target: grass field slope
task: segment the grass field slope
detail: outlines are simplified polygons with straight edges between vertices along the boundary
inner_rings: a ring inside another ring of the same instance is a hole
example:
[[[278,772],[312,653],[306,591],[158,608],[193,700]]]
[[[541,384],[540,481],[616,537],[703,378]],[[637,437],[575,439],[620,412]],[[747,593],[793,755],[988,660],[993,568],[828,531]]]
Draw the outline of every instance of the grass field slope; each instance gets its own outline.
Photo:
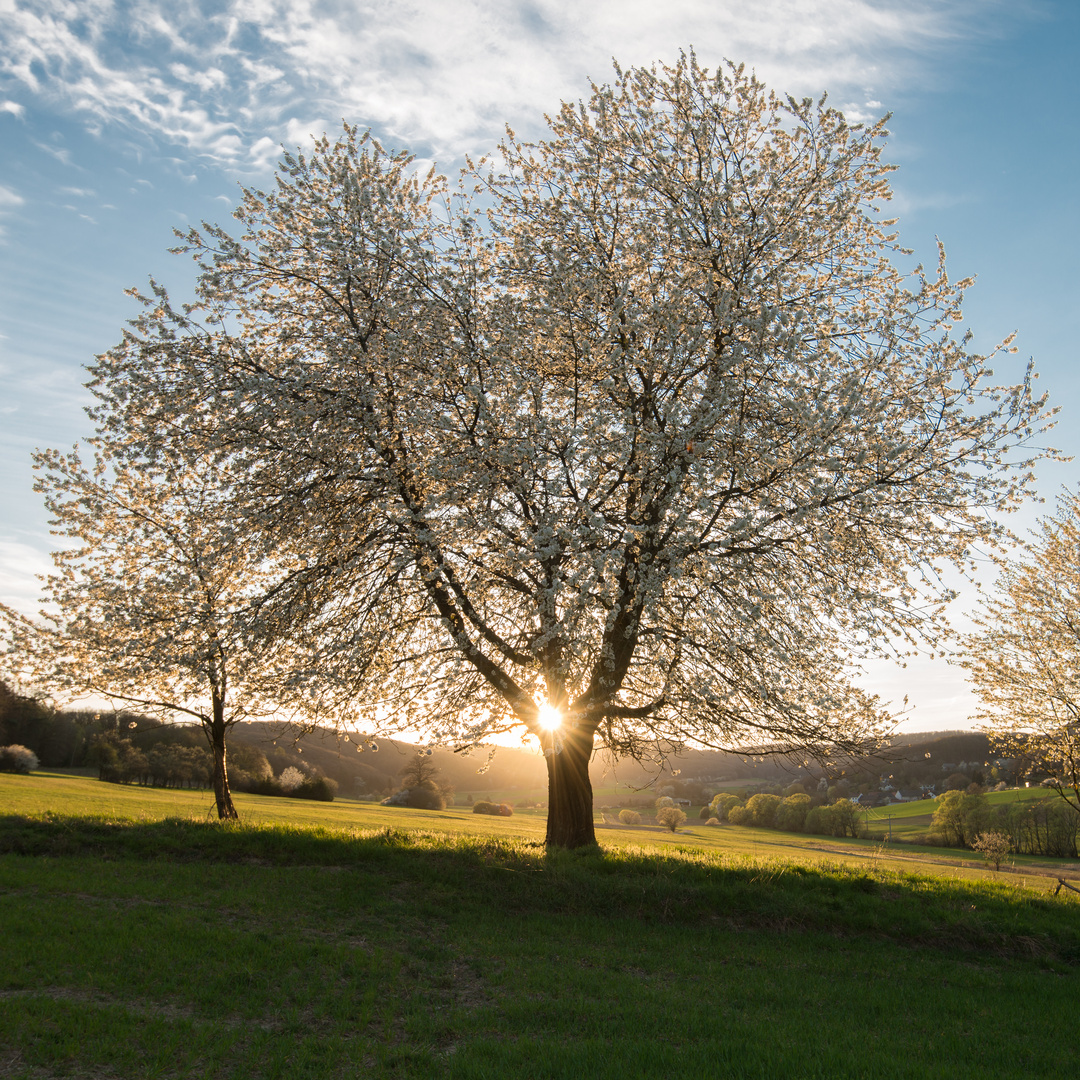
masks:
[[[344,802],[310,805],[251,796],[238,798],[241,824],[206,821],[207,794],[120,788],[77,776],[0,776],[0,1076],[13,1078],[260,1077],[640,1078],[671,1077],[1020,1077],[1073,1074],[1078,1046],[1072,1008],[1080,966],[1080,897],[1052,887],[1071,868],[1033,863],[996,875],[968,859],[937,851],[934,864],[871,845],[704,825],[672,835],[649,829],[602,828],[599,850],[554,853],[544,849],[542,816],[494,818],[460,812],[435,813]]]

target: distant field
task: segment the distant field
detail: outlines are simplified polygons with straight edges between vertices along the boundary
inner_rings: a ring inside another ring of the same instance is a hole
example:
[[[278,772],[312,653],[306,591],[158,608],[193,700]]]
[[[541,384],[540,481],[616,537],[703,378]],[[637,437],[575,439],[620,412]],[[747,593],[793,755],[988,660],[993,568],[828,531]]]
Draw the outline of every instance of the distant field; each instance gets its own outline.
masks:
[[[895,840],[909,842],[924,838],[930,831],[932,815],[937,809],[939,798],[894,804],[869,810],[866,814],[867,827],[871,832],[888,834],[890,830]],[[1040,788],[1022,788],[998,792],[987,792],[984,797],[993,806],[1016,802],[1027,802],[1056,796]]]
[[[693,816],[675,834],[655,826],[601,825],[601,814],[597,814],[597,837],[604,846],[641,845],[662,850],[689,848],[741,857],[840,862],[852,866],[874,865],[896,870],[946,872],[960,878],[977,879],[994,875],[975,854],[934,847],[881,845],[880,841],[841,839],[727,825],[709,827]],[[282,824],[360,830],[393,828],[543,841],[547,811],[517,809],[511,818],[475,814],[467,807],[456,806],[443,811],[416,810],[345,799],[328,803],[237,793],[233,795],[242,824],[256,826]],[[0,806],[8,813],[34,816],[48,813],[147,822],[176,817],[215,821],[213,793],[104,783],[94,778],[59,772],[38,772],[29,777],[0,773]],[[1074,869],[1071,863],[1025,856],[1011,858],[1011,868],[1019,873],[1050,874]],[[899,804],[893,832],[902,839],[901,825],[923,820],[914,810],[923,803]],[[929,829],[929,815],[925,827],[911,826],[908,835],[921,836]],[[997,798],[1018,793],[994,793]]]

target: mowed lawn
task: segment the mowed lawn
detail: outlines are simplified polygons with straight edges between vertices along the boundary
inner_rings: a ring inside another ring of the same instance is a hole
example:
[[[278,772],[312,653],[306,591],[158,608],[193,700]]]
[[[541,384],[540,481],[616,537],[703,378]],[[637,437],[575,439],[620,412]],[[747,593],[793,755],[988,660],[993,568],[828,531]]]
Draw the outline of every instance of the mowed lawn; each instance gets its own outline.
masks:
[[[0,1077],[525,1077],[895,1077],[1072,1075],[1079,1046],[1071,1008],[1080,969],[1080,896],[1051,892],[1053,877],[988,871],[960,854],[950,864],[916,863],[874,845],[696,824],[675,836],[650,829],[599,828],[601,851],[548,853],[543,847],[543,814],[488,818],[457,809],[439,814],[345,802],[321,804],[239,795],[240,825],[208,821],[209,793],[120,788],[83,777],[0,775],[0,902]],[[1042,873],[1072,873],[1072,866],[1045,866]]]

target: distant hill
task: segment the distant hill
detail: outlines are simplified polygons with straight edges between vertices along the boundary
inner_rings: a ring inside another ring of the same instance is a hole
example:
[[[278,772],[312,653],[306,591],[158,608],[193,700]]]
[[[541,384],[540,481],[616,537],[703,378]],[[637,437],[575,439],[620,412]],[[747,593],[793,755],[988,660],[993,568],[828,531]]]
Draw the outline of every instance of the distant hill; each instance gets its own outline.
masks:
[[[401,740],[377,739],[378,752],[358,752],[356,742],[332,730],[320,729],[296,738],[293,732],[279,724],[254,722],[237,725],[230,738],[259,747],[267,756],[276,774],[289,765],[313,767],[338,782],[340,796],[384,795],[400,785],[399,772],[417,747]],[[737,753],[692,748],[669,757],[662,766],[654,762],[640,764],[629,759],[614,762],[602,751],[595,756],[590,771],[594,787],[624,786],[649,793],[653,788],[670,785],[699,792],[731,783],[786,784],[822,776],[819,767],[805,769],[784,758],[749,759]],[[830,775],[845,776],[856,783],[886,776],[906,786],[939,782],[962,764],[977,765],[993,761],[987,736],[979,732],[925,732],[896,737],[879,755],[857,759],[835,768]],[[467,754],[436,748],[431,758],[444,777],[459,793],[545,789],[547,781],[544,760],[537,749],[497,747],[492,757],[482,746]]]

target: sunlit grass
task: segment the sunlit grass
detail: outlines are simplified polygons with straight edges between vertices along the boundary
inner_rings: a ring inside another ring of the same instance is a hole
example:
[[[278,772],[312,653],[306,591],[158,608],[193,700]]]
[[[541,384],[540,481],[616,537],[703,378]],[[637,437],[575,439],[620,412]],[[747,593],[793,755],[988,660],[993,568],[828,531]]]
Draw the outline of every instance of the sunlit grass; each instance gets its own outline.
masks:
[[[1080,904],[1072,894],[1050,895],[1051,879],[992,873],[966,858],[947,865],[904,860],[878,845],[695,823],[675,834],[651,828],[598,827],[599,849],[551,853],[543,847],[543,812],[493,818],[460,808],[440,813],[349,802],[327,804],[239,795],[240,823],[208,820],[209,794],[117,787],[79,776],[0,777],[0,933],[6,962],[0,972],[0,1075],[27,1080],[53,1076],[288,1077],[612,1078],[674,1076],[920,1077],[959,1074],[977,1060],[983,1077],[1070,1074],[1072,1015],[1057,1005],[1080,964]]]
[[[958,1074],[978,1059],[980,1076],[1070,1074],[1072,1014],[1054,1005],[1080,965],[1080,903],[997,880],[968,881],[805,857],[801,862],[736,842],[754,830],[728,831],[729,848],[696,846],[691,836],[660,849],[648,834],[585,852],[547,852],[539,837],[422,828],[350,826],[40,815],[0,820],[0,931],[6,950],[0,977],[0,1072],[8,1078],[72,1075],[203,1077],[483,1077],[838,1076],[920,1077]]]

